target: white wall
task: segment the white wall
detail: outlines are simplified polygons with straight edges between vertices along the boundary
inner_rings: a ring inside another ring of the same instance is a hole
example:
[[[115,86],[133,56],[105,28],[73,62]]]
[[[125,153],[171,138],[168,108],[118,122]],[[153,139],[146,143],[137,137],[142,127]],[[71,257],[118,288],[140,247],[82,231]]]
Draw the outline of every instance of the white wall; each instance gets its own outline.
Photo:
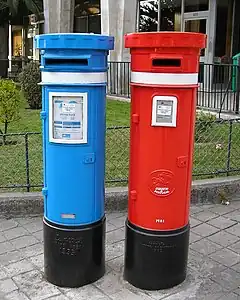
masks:
[[[110,57],[108,58],[112,61],[130,61],[129,49],[125,49],[124,44],[124,35],[127,33],[136,32],[136,16],[137,0],[101,0],[101,18],[102,34],[111,35],[115,37],[115,50],[110,52]]]

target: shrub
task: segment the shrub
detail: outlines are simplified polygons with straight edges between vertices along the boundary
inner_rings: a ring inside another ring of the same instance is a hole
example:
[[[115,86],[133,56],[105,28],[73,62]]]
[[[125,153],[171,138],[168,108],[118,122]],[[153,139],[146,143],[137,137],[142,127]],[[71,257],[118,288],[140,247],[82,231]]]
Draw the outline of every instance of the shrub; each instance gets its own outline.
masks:
[[[210,129],[214,126],[216,120],[216,116],[212,114],[204,112],[201,112],[203,111],[197,113],[195,131],[195,138],[196,142],[202,142],[200,141],[207,142],[207,138],[206,135]]]
[[[38,62],[30,62],[25,66],[20,74],[19,73],[18,80],[19,82],[23,91],[25,98],[26,98],[30,108],[33,109],[40,109],[42,101],[41,100],[41,86],[38,84],[41,80],[41,75]]]
[[[0,79],[0,123],[4,124],[4,128],[2,131],[0,128],[0,133],[2,134],[6,134],[7,132],[9,123],[18,119],[19,117],[19,113],[21,101],[21,94],[17,86],[13,81],[4,79]],[[6,136],[3,136],[3,144],[7,143],[6,142]]]

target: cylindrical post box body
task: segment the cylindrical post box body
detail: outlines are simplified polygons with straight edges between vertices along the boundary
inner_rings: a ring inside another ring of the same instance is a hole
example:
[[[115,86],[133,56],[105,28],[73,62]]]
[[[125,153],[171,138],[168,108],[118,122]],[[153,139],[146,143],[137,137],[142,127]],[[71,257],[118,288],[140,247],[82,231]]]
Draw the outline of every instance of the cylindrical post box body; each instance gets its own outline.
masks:
[[[105,112],[108,50],[113,49],[113,37],[89,34],[47,34],[36,37],[36,48],[41,49],[42,94],[42,110],[41,115],[42,121],[43,143],[44,186],[43,190],[44,202],[44,260],[45,276],[48,281],[58,286],[73,287],[78,287],[94,281],[101,277],[105,271],[105,225],[104,202],[105,188],[104,184],[105,168]]]
[[[205,47],[206,35],[191,33],[175,33],[162,32],[160,33],[139,33],[126,35],[125,40],[126,47],[131,49],[131,127],[128,218],[126,226],[125,268],[124,273],[125,279],[137,287],[151,290],[169,288],[182,282],[186,278],[189,238],[189,209],[192,173],[192,159],[194,140],[194,130],[200,49]]]

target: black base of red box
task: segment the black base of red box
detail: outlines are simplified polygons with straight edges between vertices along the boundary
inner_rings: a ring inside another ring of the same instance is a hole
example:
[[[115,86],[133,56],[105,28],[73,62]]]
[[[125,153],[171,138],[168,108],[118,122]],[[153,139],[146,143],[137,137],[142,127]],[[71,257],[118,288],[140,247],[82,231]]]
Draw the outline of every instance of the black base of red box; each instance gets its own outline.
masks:
[[[152,231],[143,229],[136,226],[127,221],[126,226],[125,256],[124,277],[128,282],[138,288],[148,290],[157,290],[171,288],[183,282],[186,278],[188,255],[190,226],[188,225],[182,228],[172,231]]]

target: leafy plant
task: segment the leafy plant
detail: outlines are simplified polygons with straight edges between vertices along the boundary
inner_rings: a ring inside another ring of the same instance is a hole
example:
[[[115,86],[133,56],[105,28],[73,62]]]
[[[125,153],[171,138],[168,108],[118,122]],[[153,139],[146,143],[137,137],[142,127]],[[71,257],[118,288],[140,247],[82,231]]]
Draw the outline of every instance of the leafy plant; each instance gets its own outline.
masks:
[[[19,118],[19,114],[21,99],[21,94],[15,83],[11,80],[1,79],[0,82],[0,123],[2,123],[4,128],[2,131],[0,128],[0,133],[3,134],[3,144],[6,144],[6,136],[8,128],[9,123],[13,122]]]
[[[30,62],[25,66],[20,74],[19,73],[18,79],[25,97],[26,98],[30,108],[33,109],[40,109],[41,107],[41,85],[40,87],[38,83],[41,81],[41,75],[38,62]]]
[[[196,123],[195,128],[195,138],[196,142],[200,142],[203,140],[205,143],[206,141],[206,135],[210,128],[211,129],[213,127],[216,121],[216,116],[210,113],[202,112],[202,111],[197,113]]]

